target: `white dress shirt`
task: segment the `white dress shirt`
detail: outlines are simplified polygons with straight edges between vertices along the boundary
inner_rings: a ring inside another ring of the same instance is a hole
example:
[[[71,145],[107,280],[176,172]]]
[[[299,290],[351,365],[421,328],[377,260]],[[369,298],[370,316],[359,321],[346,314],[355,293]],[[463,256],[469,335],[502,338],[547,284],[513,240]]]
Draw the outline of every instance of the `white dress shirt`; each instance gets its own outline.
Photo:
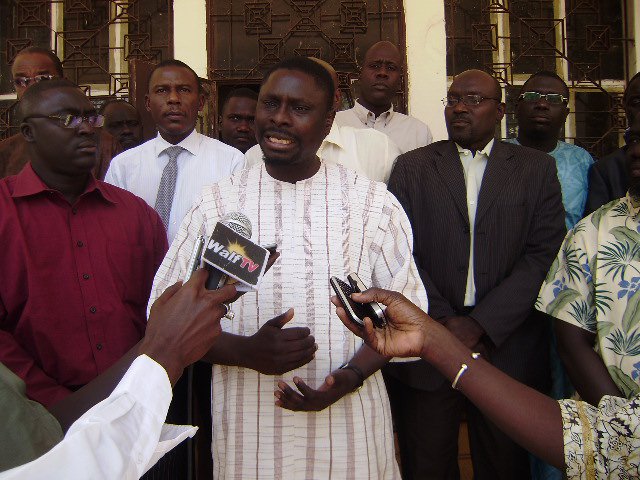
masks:
[[[390,109],[376,117],[375,114],[356,101],[353,108],[336,113],[335,122],[340,126],[349,126],[361,129],[370,128],[381,132],[389,136],[394,143],[398,146],[402,153],[404,153],[426,145],[432,142],[432,135],[428,126],[417,118],[405,115],[399,112],[395,112],[392,105]]]
[[[200,134],[194,130],[190,135],[177,145],[184,148],[177,159],[178,167],[177,179],[167,233],[169,244],[173,241],[182,220],[193,204],[199,197],[203,187],[217,182],[244,168],[245,162],[243,154],[238,150],[212,138]],[[163,170],[169,160],[165,149],[172,146],[158,134],[155,138],[148,141],[139,146],[125,151],[114,157],[105,177],[105,181],[129,191],[142,198],[153,208],[155,204]]]
[[[44,455],[33,461],[0,474],[0,480],[21,479],[108,480],[137,479],[156,463],[162,456],[185,439],[194,435],[198,428],[189,426],[163,425],[172,396],[171,384],[164,369],[149,357],[142,355],[135,360],[110,396],[90,409],[73,424],[62,441]]]
[[[396,159],[401,153],[399,149],[386,135],[371,129],[358,129],[346,126],[339,126],[334,122],[329,133],[322,143],[317,153],[318,157],[324,162],[341,164],[375,181],[387,182]],[[245,154],[248,167],[261,163],[264,158],[259,143],[248,150]]]
[[[470,229],[470,249],[469,262],[464,304],[466,306],[474,306],[475,302],[476,290],[474,276],[474,249],[475,227],[475,218],[477,209],[478,197],[482,182],[483,176],[494,141],[493,138],[482,150],[476,151],[474,156],[471,151],[456,144],[464,172],[466,186],[468,214]]]

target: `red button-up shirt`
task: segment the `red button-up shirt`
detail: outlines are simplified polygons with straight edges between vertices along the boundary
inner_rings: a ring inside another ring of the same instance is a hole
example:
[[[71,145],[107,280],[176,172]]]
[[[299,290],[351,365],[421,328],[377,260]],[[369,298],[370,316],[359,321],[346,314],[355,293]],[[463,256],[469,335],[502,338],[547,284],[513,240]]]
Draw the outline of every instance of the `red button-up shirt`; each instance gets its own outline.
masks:
[[[0,180],[0,360],[26,382],[28,396],[48,407],[71,393],[69,388],[86,384],[114,363],[143,336],[146,324],[145,312],[154,275],[167,249],[166,234],[160,218],[143,200],[126,191],[91,178],[84,193],[71,206],[59,192],[49,189],[28,164],[20,174]]]

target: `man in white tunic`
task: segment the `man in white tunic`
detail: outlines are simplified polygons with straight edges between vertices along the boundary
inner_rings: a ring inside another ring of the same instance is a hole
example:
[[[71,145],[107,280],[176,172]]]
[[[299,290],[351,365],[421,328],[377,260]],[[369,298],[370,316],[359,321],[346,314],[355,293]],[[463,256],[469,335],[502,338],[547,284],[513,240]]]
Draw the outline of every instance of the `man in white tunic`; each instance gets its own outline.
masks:
[[[389,403],[379,368],[388,360],[367,347],[341,324],[331,303],[330,276],[342,278],[355,271],[365,283],[399,291],[426,310],[426,294],[413,261],[411,228],[405,213],[383,183],[374,182],[340,165],[321,162],[315,154],[333,122],[333,84],[326,70],[309,59],[299,57],[281,62],[265,75],[258,101],[255,121],[258,140],[265,156],[265,162],[204,189],[202,198],[187,215],[154,281],[151,302],[169,285],[183,277],[197,234],[210,235],[217,221],[229,212],[240,211],[250,218],[253,228],[253,240],[261,244],[277,243],[281,256],[263,278],[258,292],[247,293],[234,304],[235,320],[222,322],[223,334],[205,358],[213,363],[212,400],[214,473],[215,478],[360,479],[365,478],[400,479],[395,457]]]

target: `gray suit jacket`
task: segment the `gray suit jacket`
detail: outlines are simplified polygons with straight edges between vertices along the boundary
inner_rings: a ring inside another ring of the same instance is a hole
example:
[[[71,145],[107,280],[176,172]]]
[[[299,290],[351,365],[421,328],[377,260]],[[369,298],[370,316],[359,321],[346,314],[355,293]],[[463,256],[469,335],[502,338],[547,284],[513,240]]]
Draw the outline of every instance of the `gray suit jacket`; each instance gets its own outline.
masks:
[[[540,151],[496,140],[488,161],[480,189],[475,222],[474,265],[476,291],[476,306],[470,309],[463,306],[469,259],[470,230],[463,168],[454,141],[440,141],[399,156],[389,181],[389,189],[403,205],[411,222],[414,235],[414,256],[428,294],[430,315],[436,319],[459,314],[470,314],[483,328],[492,363],[519,380],[531,385],[542,387],[547,377],[548,324],[544,316],[535,312],[533,308],[540,286],[557,253],[565,234],[564,211],[554,158]],[[410,364],[390,366],[387,372],[414,387],[427,390],[436,389],[445,380],[423,361]]]

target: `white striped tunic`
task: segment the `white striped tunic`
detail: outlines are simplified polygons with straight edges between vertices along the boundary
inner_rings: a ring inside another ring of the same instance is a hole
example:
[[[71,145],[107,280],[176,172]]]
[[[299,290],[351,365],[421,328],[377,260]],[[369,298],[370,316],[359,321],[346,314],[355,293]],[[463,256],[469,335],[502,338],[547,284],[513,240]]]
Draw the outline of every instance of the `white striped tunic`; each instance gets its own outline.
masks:
[[[389,403],[381,373],[377,372],[366,380],[362,389],[346,396],[325,410],[317,413],[293,412],[275,406],[274,392],[279,378],[294,387],[292,377],[300,376],[313,388],[319,387],[329,373],[351,358],[363,343],[342,325],[330,300],[331,290],[328,278],[334,275],[344,279],[349,272],[357,272],[365,284],[399,291],[426,310],[426,294],[412,257],[413,239],[409,222],[402,208],[383,183],[374,182],[339,165],[322,163],[318,172],[311,178],[294,184],[277,181],[270,177],[262,164],[246,170],[203,190],[202,198],[187,215],[156,276],[150,305],[166,287],[183,277],[196,236],[200,234],[210,235],[217,221],[228,212],[239,211],[248,216],[253,228],[252,240],[261,244],[277,243],[281,256],[262,280],[259,291],[246,294],[234,304],[235,320],[222,320],[222,329],[234,334],[251,336],[268,320],[291,307],[295,310],[294,318],[286,326],[308,326],[319,347],[314,359],[309,364],[280,376],[263,375],[249,369],[217,365],[213,367],[212,398],[214,478],[223,479],[400,479],[395,457]]]

